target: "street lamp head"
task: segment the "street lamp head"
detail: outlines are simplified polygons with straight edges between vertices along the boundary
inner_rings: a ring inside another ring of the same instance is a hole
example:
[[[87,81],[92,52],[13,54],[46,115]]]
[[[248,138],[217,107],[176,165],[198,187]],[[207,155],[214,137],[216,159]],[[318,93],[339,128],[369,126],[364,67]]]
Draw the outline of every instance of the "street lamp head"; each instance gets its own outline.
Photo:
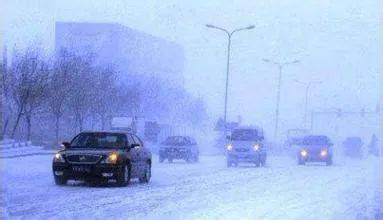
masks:
[[[210,24],[206,24],[206,27],[211,28],[215,28],[215,26]]]
[[[251,26],[246,27],[246,29],[254,29],[256,27],[253,25],[249,25]]]

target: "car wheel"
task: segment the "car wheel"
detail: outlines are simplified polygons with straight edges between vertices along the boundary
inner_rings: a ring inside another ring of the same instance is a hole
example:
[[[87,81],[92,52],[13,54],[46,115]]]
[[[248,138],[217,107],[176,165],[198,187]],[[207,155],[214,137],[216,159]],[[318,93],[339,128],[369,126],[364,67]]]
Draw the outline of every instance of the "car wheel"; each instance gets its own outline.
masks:
[[[261,162],[261,166],[264,166],[262,167],[266,166],[267,156],[266,154],[262,157]]]
[[[192,161],[192,156],[191,155],[187,155],[185,159],[185,160],[187,163],[191,163]]]
[[[326,161],[326,165],[329,166],[333,164],[333,162],[331,158],[330,158]]]
[[[305,165],[305,161],[301,160],[303,159],[298,159],[298,165]]]
[[[255,166],[258,167],[262,164],[261,163],[260,160],[256,160],[258,161],[255,161]]]
[[[194,162],[199,162],[199,155],[195,155],[194,160]]]
[[[65,185],[67,183],[67,179],[63,177],[55,176],[54,175],[54,180],[56,185]]]
[[[142,183],[148,183],[150,181],[151,175],[151,166],[150,162],[147,162],[146,167],[144,173],[144,174],[140,179],[139,177],[139,182]]]
[[[119,174],[117,180],[118,185],[123,186],[125,186],[129,184],[130,183],[131,175],[131,169],[129,165],[124,165]]]
[[[168,162],[170,163],[173,163],[173,158],[168,158]]]
[[[232,167],[232,165],[233,165],[231,161],[227,160],[227,167]]]
[[[164,159],[161,155],[159,158],[159,162],[162,163],[163,163]]]

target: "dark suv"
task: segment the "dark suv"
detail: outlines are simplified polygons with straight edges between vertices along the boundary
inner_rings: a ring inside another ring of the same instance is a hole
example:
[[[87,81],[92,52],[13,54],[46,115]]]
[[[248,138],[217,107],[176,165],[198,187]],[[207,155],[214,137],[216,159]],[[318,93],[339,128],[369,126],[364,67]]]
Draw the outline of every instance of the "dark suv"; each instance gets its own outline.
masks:
[[[333,154],[332,147],[333,145],[331,141],[327,136],[317,135],[310,135],[304,137],[301,145],[299,151],[298,149],[297,155],[298,165],[303,165],[307,162],[325,162],[327,166],[332,165],[333,161]]]
[[[159,151],[159,162],[161,163],[166,159],[171,163],[175,159],[182,159],[186,161],[187,162],[198,162],[199,158],[199,151],[198,146],[194,138],[187,136],[169,136],[163,143],[162,141]]]
[[[128,184],[132,178],[138,178],[141,183],[148,183],[151,177],[151,153],[144,145],[140,138],[133,134],[122,132],[82,132],[73,138],[70,143],[63,142],[64,149],[55,154],[52,165],[54,180],[57,185],[65,185],[68,179],[91,181],[100,180],[102,181],[115,180],[119,185],[124,186]]]
[[[231,167],[232,165],[237,166],[239,162],[243,162],[254,163],[257,167],[266,165],[266,160],[267,154],[264,142],[264,138],[263,133],[261,129],[253,128],[237,128],[233,130],[231,136],[226,137],[229,141],[226,147],[227,166]]]

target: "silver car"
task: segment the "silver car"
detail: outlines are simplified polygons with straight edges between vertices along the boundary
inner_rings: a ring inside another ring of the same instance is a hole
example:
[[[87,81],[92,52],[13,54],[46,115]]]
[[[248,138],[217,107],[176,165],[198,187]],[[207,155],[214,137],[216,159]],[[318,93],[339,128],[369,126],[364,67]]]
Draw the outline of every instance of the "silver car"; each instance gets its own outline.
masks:
[[[226,151],[227,165],[229,167],[233,166],[237,166],[241,162],[253,163],[257,166],[264,166],[266,163],[267,154],[266,149],[264,143],[264,138],[262,130],[257,128],[237,128],[233,130],[231,135],[227,137],[228,143],[226,147]]]

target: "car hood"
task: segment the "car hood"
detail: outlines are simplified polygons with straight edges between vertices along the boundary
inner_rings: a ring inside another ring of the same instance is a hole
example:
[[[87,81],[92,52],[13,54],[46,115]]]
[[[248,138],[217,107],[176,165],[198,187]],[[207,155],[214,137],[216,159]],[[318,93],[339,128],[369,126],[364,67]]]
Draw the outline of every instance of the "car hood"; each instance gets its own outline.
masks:
[[[67,155],[77,155],[81,154],[98,155],[107,155],[113,152],[117,152],[122,150],[110,149],[98,149],[80,148],[72,148],[64,151],[62,152],[65,153]]]
[[[234,148],[254,148],[252,147],[256,144],[258,144],[261,142],[255,141],[231,141],[231,145],[232,144]]]

